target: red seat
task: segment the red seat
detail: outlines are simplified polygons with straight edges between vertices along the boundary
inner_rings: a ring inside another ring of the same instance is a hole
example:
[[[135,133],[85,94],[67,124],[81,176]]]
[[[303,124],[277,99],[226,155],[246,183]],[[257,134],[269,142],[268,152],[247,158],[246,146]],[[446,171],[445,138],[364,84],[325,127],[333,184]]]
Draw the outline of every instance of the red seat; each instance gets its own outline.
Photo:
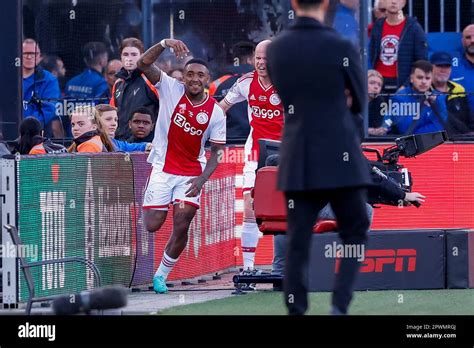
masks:
[[[287,222],[283,221],[261,220],[261,222],[259,225],[259,229],[262,233],[267,234],[273,234],[276,232],[286,232],[287,228]],[[322,233],[326,232],[335,231],[338,229],[337,222],[334,220],[318,220],[313,227],[313,233]]]
[[[263,167],[257,171],[255,183],[253,191],[254,200],[253,204],[256,217],[263,220],[280,221],[286,221],[286,204],[283,192],[277,190],[277,167]]]
[[[277,167],[263,167],[257,171],[255,186],[252,193],[254,198],[254,209],[256,218],[261,232],[265,234],[271,234],[285,232],[287,231],[286,201],[283,192],[277,190]],[[318,220],[313,228],[313,233],[322,233],[337,230],[337,222],[334,220]]]

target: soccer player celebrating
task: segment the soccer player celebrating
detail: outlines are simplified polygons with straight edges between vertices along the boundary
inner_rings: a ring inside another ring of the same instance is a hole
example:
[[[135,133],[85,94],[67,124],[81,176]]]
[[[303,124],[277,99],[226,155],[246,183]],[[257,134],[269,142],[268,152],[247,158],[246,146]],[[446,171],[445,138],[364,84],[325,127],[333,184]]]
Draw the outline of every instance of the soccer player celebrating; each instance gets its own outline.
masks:
[[[244,197],[244,217],[241,241],[245,274],[255,272],[254,267],[255,252],[259,236],[259,232],[252,206],[251,190],[254,186],[259,153],[258,139],[265,139],[280,140],[284,122],[283,105],[271,82],[267,72],[266,57],[266,49],[271,40],[266,40],[259,43],[255,50],[255,71],[244,75],[232,86],[224,99],[220,102],[220,106],[226,111],[235,104],[246,100],[248,104],[248,116],[251,129],[245,145],[245,163],[243,171],[244,179],[243,193]]]
[[[201,189],[218,165],[218,155],[223,149],[226,139],[226,128],[225,113],[215,100],[205,92],[205,86],[209,83],[210,77],[207,64],[199,59],[191,59],[185,65],[183,83],[169,76],[158,68],[154,63],[160,55],[167,47],[172,48],[178,58],[182,58],[190,51],[181,40],[165,39],[146,51],[138,61],[138,66],[160,92],[160,106],[153,144],[148,160],[153,167],[144,196],[144,222],[147,230],[151,232],[159,230],[166,218],[169,205],[173,203],[173,232],[166,246],[161,263],[153,279],[153,287],[156,293],[167,293],[166,279],[187,244],[189,226],[198,208]],[[206,163],[204,145],[208,139],[211,144],[211,156]]]

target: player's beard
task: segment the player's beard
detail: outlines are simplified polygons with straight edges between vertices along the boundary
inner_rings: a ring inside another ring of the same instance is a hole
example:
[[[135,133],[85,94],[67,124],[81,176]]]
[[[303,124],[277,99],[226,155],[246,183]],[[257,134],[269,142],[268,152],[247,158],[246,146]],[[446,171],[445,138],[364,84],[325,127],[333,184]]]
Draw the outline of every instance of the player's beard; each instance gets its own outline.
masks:
[[[191,89],[187,89],[189,90],[187,91],[189,96],[193,99],[198,99],[199,96],[203,97],[204,95],[204,89],[201,89],[199,92],[195,93],[192,92]]]
[[[465,50],[466,54],[472,57],[474,57],[474,44],[471,44],[465,48]]]

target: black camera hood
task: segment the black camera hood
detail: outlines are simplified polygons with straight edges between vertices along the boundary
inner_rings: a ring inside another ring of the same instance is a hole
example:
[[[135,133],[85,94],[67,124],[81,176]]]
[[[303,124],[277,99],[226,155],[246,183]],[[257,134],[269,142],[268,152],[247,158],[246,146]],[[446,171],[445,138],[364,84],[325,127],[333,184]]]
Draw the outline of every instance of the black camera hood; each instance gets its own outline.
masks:
[[[385,149],[383,153],[382,159],[391,163],[396,163],[400,155],[407,158],[416,156],[424,153],[434,148],[448,140],[447,131],[439,131],[437,132],[427,133],[410,135],[397,138],[395,140],[396,145]]]
[[[400,155],[407,157],[413,157],[419,155],[428,151],[434,148],[448,140],[446,131],[441,131],[437,132],[411,135],[395,139],[395,143],[400,151]]]

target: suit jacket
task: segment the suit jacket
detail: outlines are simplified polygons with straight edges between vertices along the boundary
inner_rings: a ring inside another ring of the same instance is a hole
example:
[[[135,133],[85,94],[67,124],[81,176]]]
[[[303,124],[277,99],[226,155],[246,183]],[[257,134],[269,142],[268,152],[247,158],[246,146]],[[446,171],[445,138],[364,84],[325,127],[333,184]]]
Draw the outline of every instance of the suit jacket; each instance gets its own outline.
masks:
[[[363,103],[367,102],[363,92],[364,88],[359,56],[351,43],[340,36],[334,29],[324,26],[316,20],[305,17],[298,17],[287,30],[283,31],[268,47],[267,54],[268,71],[285,107],[285,125],[280,153],[281,157],[278,181],[278,189],[285,191],[301,191],[366,186],[371,183],[366,161],[362,154],[355,124],[356,114],[361,112]],[[347,108],[345,90],[350,89],[353,100],[352,109]]]

